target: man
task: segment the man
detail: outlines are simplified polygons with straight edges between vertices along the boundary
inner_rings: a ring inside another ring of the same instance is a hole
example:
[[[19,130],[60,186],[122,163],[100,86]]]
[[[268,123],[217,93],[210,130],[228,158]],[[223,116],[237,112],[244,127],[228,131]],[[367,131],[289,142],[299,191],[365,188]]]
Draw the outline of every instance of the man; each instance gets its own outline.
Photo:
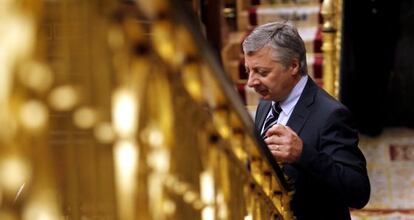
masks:
[[[284,169],[288,176],[294,180],[295,191],[291,204],[291,208],[298,220],[331,220],[350,219],[349,208],[362,208],[368,202],[370,194],[370,185],[367,173],[365,159],[358,147],[358,133],[351,125],[350,113],[343,105],[317,86],[307,74],[306,53],[304,43],[297,31],[291,24],[275,22],[257,27],[243,42],[246,69],[249,75],[248,86],[254,88],[262,97],[256,112],[255,122],[273,156],[284,164]],[[272,125],[274,120],[278,121],[276,125]]]

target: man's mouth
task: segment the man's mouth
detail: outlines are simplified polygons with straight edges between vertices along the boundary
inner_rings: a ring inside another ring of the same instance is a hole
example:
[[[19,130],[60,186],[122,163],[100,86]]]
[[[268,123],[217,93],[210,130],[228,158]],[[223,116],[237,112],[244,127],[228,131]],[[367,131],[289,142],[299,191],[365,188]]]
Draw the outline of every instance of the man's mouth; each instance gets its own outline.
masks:
[[[267,89],[261,86],[256,87],[254,88],[257,93],[263,93],[267,91]]]
[[[268,94],[268,90],[266,89],[255,89],[256,92],[262,96],[264,96]]]

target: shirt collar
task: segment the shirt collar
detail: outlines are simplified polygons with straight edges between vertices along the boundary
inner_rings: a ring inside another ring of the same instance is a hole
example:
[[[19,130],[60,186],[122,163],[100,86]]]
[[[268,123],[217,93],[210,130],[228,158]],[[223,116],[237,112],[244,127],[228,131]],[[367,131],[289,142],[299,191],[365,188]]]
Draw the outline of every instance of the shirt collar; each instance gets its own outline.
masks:
[[[308,77],[306,74],[304,77],[303,75],[297,84],[296,84],[285,100],[281,101],[279,104],[281,108],[283,113],[287,115],[290,115],[294,107],[298,101],[303,91],[305,86],[308,79]],[[275,101],[272,101],[272,105],[274,102]]]

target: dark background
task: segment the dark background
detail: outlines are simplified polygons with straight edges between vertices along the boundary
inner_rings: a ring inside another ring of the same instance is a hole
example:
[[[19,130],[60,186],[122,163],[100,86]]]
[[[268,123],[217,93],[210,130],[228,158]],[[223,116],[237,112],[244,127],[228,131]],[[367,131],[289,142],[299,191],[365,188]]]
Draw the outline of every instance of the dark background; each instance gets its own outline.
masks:
[[[366,135],[373,136],[379,135],[385,127],[414,127],[414,4],[413,0],[360,0],[356,1],[350,0],[344,0],[343,38],[341,67],[340,92],[341,101],[352,111],[361,133]]]

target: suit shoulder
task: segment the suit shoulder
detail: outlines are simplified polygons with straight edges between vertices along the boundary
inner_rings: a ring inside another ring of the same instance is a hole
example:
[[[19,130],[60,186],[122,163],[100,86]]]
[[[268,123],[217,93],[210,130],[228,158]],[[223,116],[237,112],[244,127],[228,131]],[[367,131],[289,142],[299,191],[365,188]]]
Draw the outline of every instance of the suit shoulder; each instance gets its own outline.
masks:
[[[315,98],[315,103],[321,107],[320,109],[324,111],[326,112],[324,113],[334,112],[338,111],[343,112],[347,114],[351,114],[350,113],[349,109],[338,100],[333,97],[327,93],[327,92],[322,89],[318,89],[318,91]]]

